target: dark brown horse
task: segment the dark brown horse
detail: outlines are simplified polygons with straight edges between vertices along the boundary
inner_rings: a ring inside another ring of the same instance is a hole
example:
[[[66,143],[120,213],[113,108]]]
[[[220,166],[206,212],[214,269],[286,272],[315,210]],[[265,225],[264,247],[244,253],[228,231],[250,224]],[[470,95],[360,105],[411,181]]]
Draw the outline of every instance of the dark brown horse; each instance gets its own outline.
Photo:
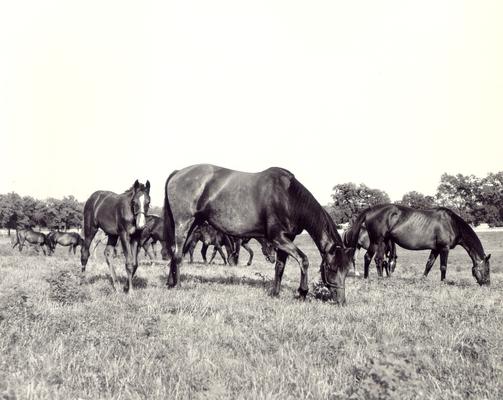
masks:
[[[395,243],[388,239],[385,243],[385,256],[388,260],[383,260],[383,266],[386,273],[388,277],[394,272],[396,265],[397,256]],[[354,257],[354,264],[353,262],[355,276],[360,276],[356,269],[356,261],[359,253],[362,248],[368,250],[370,243],[370,239],[366,227],[362,226],[359,233]],[[348,233],[352,230],[350,228],[342,233],[342,239],[345,245],[345,246],[349,246],[348,237]]]
[[[133,186],[121,195],[108,191],[98,191],[93,193],[86,202],[84,206],[84,244],[81,249],[81,257],[82,271],[84,272],[90,252],[89,247],[98,229],[101,228],[108,236],[107,246],[105,250],[105,257],[111,273],[113,286],[117,287],[117,279],[114,268],[109,257],[119,238],[120,239],[126,262],[126,269],[128,276],[124,289],[126,291],[133,288],[132,280],[138,266],[137,255],[139,235],[145,224],[150,201],[150,183],[147,179],[146,185],[140,184],[137,179]]]
[[[367,278],[369,265],[375,253],[378,274],[382,277],[382,265],[386,240],[390,240],[402,247],[409,250],[421,250],[432,249],[424,272],[424,276],[428,275],[436,259],[440,255],[441,280],[445,280],[449,250],[460,244],[466,250],[473,262],[472,273],[480,285],[490,285],[490,267],[489,263],[490,255],[486,255],[479,239],[471,227],[459,216],[451,210],[442,207],[428,210],[419,210],[395,204],[386,204],[372,207],[363,211],[358,217],[351,230],[348,237],[348,242],[352,244],[356,243],[362,224],[366,226],[370,240],[369,248],[365,256],[365,278]]]
[[[157,256],[155,248],[155,243],[160,242],[164,252],[166,245],[164,238],[164,223],[163,218],[155,215],[147,215],[146,219],[146,223],[142,231],[141,231],[139,244],[144,250],[150,260],[154,260]]]
[[[16,241],[13,246],[14,249],[17,244],[19,247],[19,251],[21,252],[26,242],[30,244],[35,246],[38,253],[38,247],[42,248],[44,255],[51,254],[51,249],[46,237],[43,233],[34,231],[31,229],[26,229],[22,228],[20,229],[16,229]]]
[[[222,258],[225,265],[236,265],[237,261],[235,255],[234,244],[229,237],[229,236],[212,227],[212,226],[205,222],[194,228],[186,243],[184,254],[189,253],[189,263],[193,264],[193,253],[198,242],[202,242],[201,254],[203,259],[204,264],[208,264],[207,256],[207,251],[210,245],[214,247],[212,255],[210,259],[209,264],[212,264],[217,252],[217,250]],[[224,253],[223,248],[226,248],[227,254]]]
[[[249,244],[249,243],[252,238],[233,238],[234,242],[234,251],[237,255],[238,262],[239,260],[240,248],[242,247],[249,253],[249,258],[247,262],[247,266],[251,266],[254,255],[253,251]],[[263,238],[253,238],[261,244],[261,249],[263,254],[267,261],[274,264],[276,251],[273,245]]]
[[[78,233],[74,232],[67,232],[51,231],[47,236],[47,240],[51,250],[53,253],[57,244],[64,246],[69,246],[69,255],[73,249],[73,254],[76,254],[76,250],[78,246],[82,246],[84,242],[82,238]]]
[[[324,282],[336,296],[337,300],[340,304],[345,303],[345,279],[352,260],[354,249],[345,249],[334,223],[314,197],[289,171],[279,168],[270,168],[260,173],[244,173],[206,164],[191,166],[171,174],[166,181],[164,210],[165,216],[165,235],[173,245],[169,248],[172,256],[168,280],[169,287],[175,286],[179,279],[179,266],[182,262],[182,258],[185,242],[195,226],[205,221],[226,234],[238,237],[262,237],[270,241],[277,250],[274,285],[271,295],[278,295],[286,261],[289,255],[299,263],[301,271],[299,294],[304,299],[308,292],[308,257],[292,242],[304,229],[311,235],[323,259],[321,273]]]

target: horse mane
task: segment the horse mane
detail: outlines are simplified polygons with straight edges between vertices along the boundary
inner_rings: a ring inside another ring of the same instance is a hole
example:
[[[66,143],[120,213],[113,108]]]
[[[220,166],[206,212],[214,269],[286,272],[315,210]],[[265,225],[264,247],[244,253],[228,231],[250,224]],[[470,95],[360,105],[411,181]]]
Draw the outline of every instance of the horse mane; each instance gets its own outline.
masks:
[[[446,212],[452,219],[455,223],[457,231],[461,235],[463,240],[469,248],[475,250],[478,254],[483,255],[485,254],[480,240],[477,235],[467,222],[460,216],[452,210],[448,208],[444,207],[440,207],[436,209]]]
[[[326,211],[319,203],[308,189],[303,186],[293,175],[288,190],[291,195],[292,205],[291,210],[293,219],[297,221],[313,238],[320,238],[323,231],[327,231],[334,240],[336,245],[343,247],[343,243],[334,221]]]

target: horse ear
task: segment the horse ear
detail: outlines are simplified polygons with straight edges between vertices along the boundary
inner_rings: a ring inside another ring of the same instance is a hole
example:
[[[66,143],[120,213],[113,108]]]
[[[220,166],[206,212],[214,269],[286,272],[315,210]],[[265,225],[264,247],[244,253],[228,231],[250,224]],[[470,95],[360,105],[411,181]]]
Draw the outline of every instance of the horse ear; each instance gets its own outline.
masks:
[[[150,191],[150,184],[149,180],[147,180],[145,185],[146,189],[146,192],[149,193]]]
[[[133,187],[133,188],[135,191],[139,188],[140,184],[138,180],[138,179],[134,182]]]
[[[488,262],[491,256],[491,254],[488,254],[485,259],[486,262]]]

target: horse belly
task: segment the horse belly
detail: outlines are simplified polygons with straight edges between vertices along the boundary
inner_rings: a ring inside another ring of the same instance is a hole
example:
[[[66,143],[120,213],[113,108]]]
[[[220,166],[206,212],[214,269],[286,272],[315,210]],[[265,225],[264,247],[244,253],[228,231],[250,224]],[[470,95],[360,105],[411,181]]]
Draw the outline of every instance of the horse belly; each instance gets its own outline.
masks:
[[[401,247],[410,250],[423,250],[432,249],[436,247],[435,236],[430,235],[425,232],[419,232],[407,229],[397,230],[393,230],[390,234],[391,239],[397,244]]]

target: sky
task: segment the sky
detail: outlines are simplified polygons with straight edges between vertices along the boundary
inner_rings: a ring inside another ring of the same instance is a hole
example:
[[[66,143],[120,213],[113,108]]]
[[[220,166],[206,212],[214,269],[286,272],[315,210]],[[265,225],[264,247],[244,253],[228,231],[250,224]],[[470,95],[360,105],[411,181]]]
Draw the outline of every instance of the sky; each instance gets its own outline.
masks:
[[[346,182],[362,183],[386,191],[394,201],[410,190],[434,195],[442,172],[484,175],[503,169],[503,1],[382,0],[354,1],[237,0],[127,1],[20,0],[0,2],[0,194],[12,191],[42,199],[72,194],[84,202],[94,190],[124,191],[136,180],[150,180],[153,205],[162,205],[164,182],[172,170],[199,163],[210,163],[252,173],[274,166],[286,167],[324,204],[329,203],[333,185]]]

